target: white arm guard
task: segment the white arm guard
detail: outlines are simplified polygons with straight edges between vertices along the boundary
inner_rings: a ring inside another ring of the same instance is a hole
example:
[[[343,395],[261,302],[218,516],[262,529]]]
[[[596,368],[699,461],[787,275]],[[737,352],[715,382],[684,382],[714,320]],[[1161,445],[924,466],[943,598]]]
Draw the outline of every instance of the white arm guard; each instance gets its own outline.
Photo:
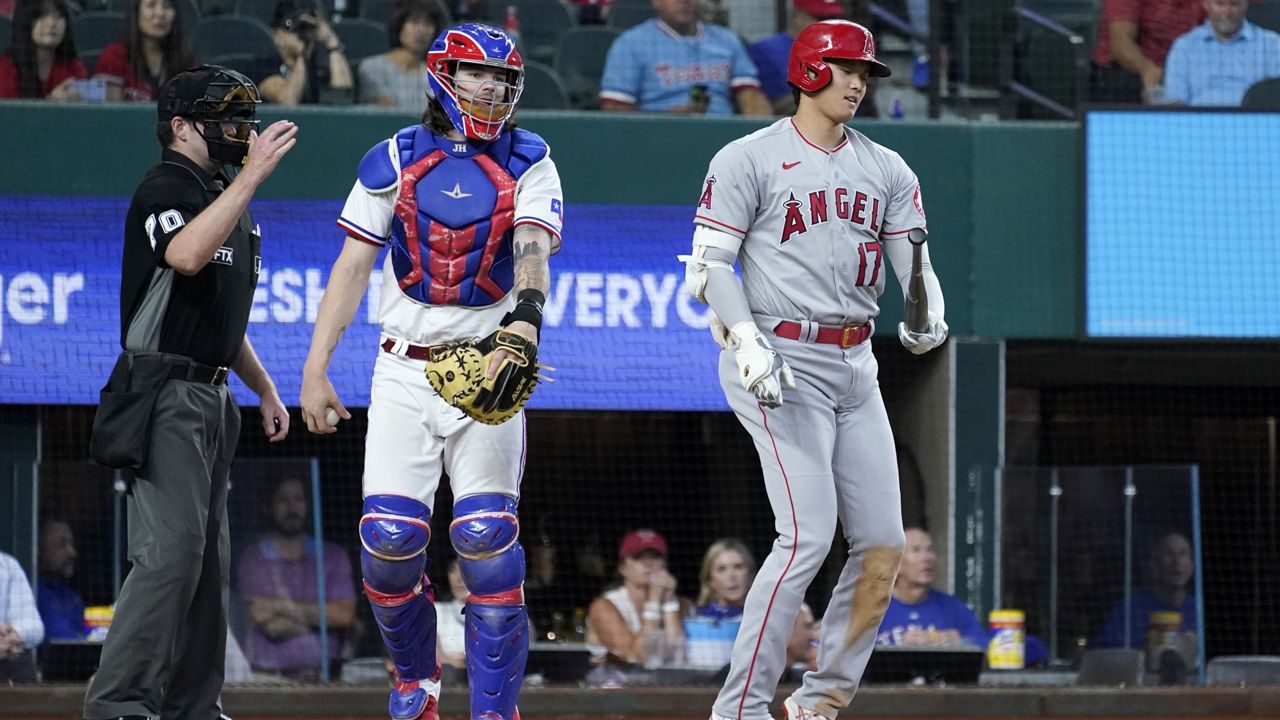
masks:
[[[704,295],[708,279],[709,270],[717,267],[726,269],[732,274],[732,267],[742,243],[738,238],[718,230],[702,225],[696,225],[693,237],[693,247],[691,255],[681,255],[677,258],[686,264],[685,274],[686,284],[691,294],[702,303],[708,302]]]
[[[912,246],[905,236],[885,241],[885,250],[905,297],[912,269]],[[927,240],[922,247],[922,274],[925,286],[929,312],[937,315],[941,318],[945,317],[945,303],[939,280],[933,270],[930,258]]]

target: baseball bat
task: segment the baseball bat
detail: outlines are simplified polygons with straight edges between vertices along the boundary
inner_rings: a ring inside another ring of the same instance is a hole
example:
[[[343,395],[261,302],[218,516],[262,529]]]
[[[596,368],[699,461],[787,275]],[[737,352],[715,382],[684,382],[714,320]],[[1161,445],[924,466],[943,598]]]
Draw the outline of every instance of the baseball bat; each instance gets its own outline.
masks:
[[[908,239],[912,246],[912,268],[904,305],[904,318],[908,330],[915,333],[924,333],[928,326],[928,299],[923,277],[922,262],[922,248],[927,236],[926,231],[920,228],[909,230]]]

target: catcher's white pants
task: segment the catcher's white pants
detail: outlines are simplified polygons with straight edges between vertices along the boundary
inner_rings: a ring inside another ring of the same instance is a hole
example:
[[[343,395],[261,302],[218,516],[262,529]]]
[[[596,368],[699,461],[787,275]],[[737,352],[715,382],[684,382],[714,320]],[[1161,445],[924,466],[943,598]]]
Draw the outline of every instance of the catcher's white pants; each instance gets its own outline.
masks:
[[[434,498],[443,472],[449,476],[455,500],[477,494],[493,493],[518,497],[525,456],[525,417],[523,411],[501,425],[493,426],[477,422],[443,400],[430,385],[424,373],[425,362],[380,351],[374,368],[364,466],[363,495],[391,494],[415,497],[434,511]]]

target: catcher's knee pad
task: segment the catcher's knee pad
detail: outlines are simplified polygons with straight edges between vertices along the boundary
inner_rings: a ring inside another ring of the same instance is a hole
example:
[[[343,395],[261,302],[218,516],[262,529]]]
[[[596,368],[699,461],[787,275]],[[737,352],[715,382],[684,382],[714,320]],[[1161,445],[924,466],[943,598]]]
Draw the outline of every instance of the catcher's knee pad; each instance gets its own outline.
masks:
[[[515,499],[509,496],[496,494],[485,494],[466,497],[457,501],[454,507],[455,518],[450,527],[450,538],[459,558],[459,567],[470,594],[469,602],[489,604],[514,605],[523,603],[522,585],[525,575],[525,557],[523,549],[518,540],[519,529]]]
[[[466,608],[466,654],[471,703],[471,717],[510,720],[514,717],[528,654],[529,638],[529,625],[527,609],[524,605],[494,605],[469,602]]]
[[[432,679],[438,671],[436,655],[436,617],[430,583],[425,574],[426,565],[425,550],[430,537],[429,521],[430,513],[424,504],[412,498],[390,495],[374,495],[366,498],[359,528],[361,543],[361,563],[365,591],[399,678],[407,681]]]

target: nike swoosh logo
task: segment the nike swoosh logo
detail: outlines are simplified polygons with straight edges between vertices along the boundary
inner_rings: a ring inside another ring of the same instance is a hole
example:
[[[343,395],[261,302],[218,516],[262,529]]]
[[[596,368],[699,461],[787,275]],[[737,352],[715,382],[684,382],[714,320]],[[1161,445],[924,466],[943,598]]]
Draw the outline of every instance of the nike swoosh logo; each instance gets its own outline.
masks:
[[[801,161],[796,161],[791,163],[783,162],[782,167],[783,170],[788,170],[800,164]]]

